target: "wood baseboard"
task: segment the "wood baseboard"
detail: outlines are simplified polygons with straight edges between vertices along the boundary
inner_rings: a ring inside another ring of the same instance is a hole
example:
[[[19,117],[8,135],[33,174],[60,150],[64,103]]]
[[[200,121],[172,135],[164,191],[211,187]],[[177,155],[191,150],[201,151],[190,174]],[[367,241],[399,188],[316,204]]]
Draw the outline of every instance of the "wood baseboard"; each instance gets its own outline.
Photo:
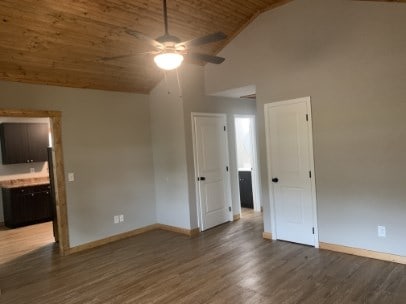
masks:
[[[199,228],[189,229],[160,224],[154,224],[147,226],[127,232],[126,232],[105,238],[70,248],[66,254],[71,254],[79,252],[101,246],[117,241],[138,235],[144,233],[151,231],[160,229],[186,235],[192,237],[198,236],[200,232]]]
[[[334,244],[320,242],[319,245],[320,249],[328,250],[342,253],[354,255],[364,257],[397,263],[402,264],[406,264],[406,256],[402,256],[386,253],[379,252],[363,249]]]
[[[69,249],[67,254],[71,254],[79,252],[97,247],[108,244],[109,243],[117,241],[134,236],[150,231],[154,230],[159,229],[159,225],[158,224],[155,224],[147,226],[141,228],[119,234],[98,240],[94,241],[81,245],[73,247]]]
[[[237,214],[233,215],[233,221],[236,221],[240,219],[240,214]]]
[[[262,237],[265,239],[272,240],[272,233],[268,232],[263,232]]]
[[[167,231],[169,231],[186,235],[192,237],[199,235],[200,232],[199,229],[200,228],[188,229],[178,227],[161,224],[157,224],[158,228],[159,229]]]

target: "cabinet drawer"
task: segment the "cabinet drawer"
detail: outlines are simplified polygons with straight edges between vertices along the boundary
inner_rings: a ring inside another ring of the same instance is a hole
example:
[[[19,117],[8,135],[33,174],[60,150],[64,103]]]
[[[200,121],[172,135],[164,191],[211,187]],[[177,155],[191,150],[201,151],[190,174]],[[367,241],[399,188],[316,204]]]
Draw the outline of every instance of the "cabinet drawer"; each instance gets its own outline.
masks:
[[[13,194],[23,194],[34,193],[39,192],[50,191],[50,185],[48,184],[43,184],[45,185],[28,186],[24,187],[12,188],[10,189]]]

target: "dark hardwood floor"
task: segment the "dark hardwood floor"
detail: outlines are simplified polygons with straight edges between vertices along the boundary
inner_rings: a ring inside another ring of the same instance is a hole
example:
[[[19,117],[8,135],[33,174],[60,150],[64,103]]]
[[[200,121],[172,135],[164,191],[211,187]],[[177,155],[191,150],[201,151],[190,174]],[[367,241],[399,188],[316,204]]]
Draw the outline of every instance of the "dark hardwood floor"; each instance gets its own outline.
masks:
[[[282,304],[292,303],[327,304],[346,303],[406,303],[406,266],[397,264],[315,249],[310,247],[284,242],[272,242],[262,239],[262,220],[260,214],[254,212],[238,221],[214,228],[193,239],[167,231],[154,231],[91,250],[65,257],[60,257],[54,244],[41,245],[34,250],[20,250],[13,253],[0,252],[0,287],[2,291],[0,303],[67,303],[198,303],[269,303]],[[0,230],[0,249],[6,248],[3,235]],[[13,237],[13,242],[18,242],[18,232]]]

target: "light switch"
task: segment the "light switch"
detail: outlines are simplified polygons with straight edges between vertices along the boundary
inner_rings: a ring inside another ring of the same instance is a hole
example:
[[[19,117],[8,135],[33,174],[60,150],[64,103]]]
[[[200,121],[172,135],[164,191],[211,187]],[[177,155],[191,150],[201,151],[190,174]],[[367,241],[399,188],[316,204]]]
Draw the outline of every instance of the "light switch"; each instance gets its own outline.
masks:
[[[68,173],[68,180],[69,182],[73,182],[75,180],[74,173]]]

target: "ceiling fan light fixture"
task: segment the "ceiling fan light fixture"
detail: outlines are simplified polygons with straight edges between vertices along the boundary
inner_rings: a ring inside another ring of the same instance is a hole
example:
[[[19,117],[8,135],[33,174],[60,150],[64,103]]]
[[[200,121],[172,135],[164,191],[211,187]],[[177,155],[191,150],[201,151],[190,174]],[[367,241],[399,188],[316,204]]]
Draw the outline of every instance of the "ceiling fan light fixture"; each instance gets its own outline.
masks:
[[[182,63],[184,58],[181,54],[168,52],[170,53],[162,53],[155,56],[154,59],[155,62],[158,67],[165,70],[172,70],[178,68]]]

